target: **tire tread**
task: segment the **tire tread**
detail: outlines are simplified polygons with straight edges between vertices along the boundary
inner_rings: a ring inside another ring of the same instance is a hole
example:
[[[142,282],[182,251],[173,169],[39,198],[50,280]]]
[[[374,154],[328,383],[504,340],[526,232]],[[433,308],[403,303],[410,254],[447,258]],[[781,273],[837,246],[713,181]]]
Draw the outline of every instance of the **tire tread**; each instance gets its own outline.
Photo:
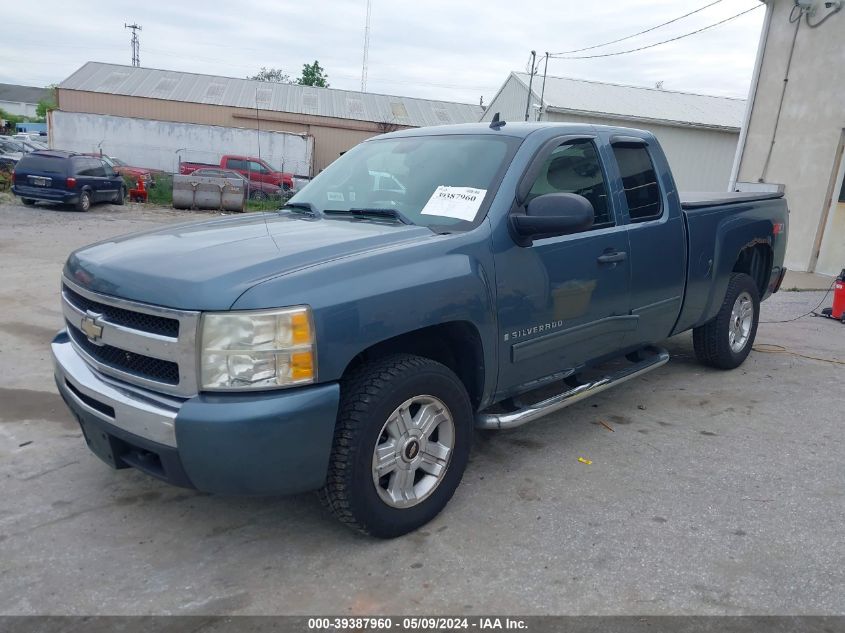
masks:
[[[759,294],[753,279],[745,273],[732,273],[729,282],[724,299],[717,316],[706,324],[693,329],[693,344],[696,357],[702,364],[721,369],[732,369],[744,362],[747,352],[738,364],[727,343],[726,334],[731,316],[733,304],[740,292],[744,290],[749,291],[754,302],[756,311],[749,342],[747,344],[749,352],[758,326],[756,320],[759,316]]]
[[[395,380],[407,372],[420,372],[427,369],[444,367],[437,362],[427,358],[406,354],[397,354],[378,359],[370,363],[366,363],[353,370],[350,375],[341,381],[341,397],[338,416],[325,485],[318,491],[318,496],[323,505],[340,521],[349,527],[365,535],[372,535],[367,522],[353,512],[351,499],[352,473],[355,451],[366,428],[371,409]]]

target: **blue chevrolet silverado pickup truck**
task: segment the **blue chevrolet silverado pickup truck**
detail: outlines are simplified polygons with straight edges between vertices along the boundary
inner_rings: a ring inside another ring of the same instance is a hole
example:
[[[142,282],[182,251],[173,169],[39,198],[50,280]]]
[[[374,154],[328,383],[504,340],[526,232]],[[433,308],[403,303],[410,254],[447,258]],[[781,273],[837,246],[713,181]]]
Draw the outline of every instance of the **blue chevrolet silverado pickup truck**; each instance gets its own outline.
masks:
[[[375,537],[395,537],[421,526],[443,509],[459,484],[468,459],[473,428],[500,429],[521,425],[663,365],[669,356],[657,343],[692,328],[695,353],[704,364],[728,370],[743,363],[755,339],[760,301],[777,291],[783,278],[788,216],[786,201],[776,194],[680,194],[655,136],[639,130],[585,125],[490,123],[407,130],[367,140],[339,158],[277,212],[228,217],[168,227],[102,242],[71,253],[63,272],[61,295],[66,327],[52,342],[57,388],[80,423],[90,450],[114,468],[133,467],[174,484],[222,494],[269,495],[315,490],[340,521]]]

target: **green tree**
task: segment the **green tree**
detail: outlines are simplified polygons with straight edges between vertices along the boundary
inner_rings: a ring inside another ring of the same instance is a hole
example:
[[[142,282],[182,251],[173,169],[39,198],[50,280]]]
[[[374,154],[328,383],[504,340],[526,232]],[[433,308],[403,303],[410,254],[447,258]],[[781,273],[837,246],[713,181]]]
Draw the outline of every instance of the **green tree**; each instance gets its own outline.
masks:
[[[36,112],[38,119],[45,119],[48,111],[53,110],[57,108],[57,84],[52,84],[47,86],[47,89],[50,90],[50,95],[48,98],[40,100],[37,105]]]
[[[325,70],[316,59],[312,64],[304,64],[301,77],[296,82],[297,84],[302,85],[315,86],[327,88],[329,85],[327,81],[328,77],[325,73]]]
[[[262,66],[259,72],[252,76],[247,76],[247,79],[271,82],[284,83],[294,83],[288,74],[284,73],[282,69],[278,68],[267,68]]]

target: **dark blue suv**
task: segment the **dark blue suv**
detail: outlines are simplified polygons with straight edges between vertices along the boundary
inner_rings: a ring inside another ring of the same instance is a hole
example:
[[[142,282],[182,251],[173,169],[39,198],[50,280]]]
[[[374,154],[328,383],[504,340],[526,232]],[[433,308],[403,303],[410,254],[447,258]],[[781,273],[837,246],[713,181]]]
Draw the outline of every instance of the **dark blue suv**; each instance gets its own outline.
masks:
[[[91,205],[98,202],[109,202],[120,205],[124,203],[127,192],[123,177],[102,159],[61,150],[40,150],[24,155],[15,167],[12,191],[27,205],[32,205],[37,201],[41,201],[74,205],[78,211],[88,211]]]

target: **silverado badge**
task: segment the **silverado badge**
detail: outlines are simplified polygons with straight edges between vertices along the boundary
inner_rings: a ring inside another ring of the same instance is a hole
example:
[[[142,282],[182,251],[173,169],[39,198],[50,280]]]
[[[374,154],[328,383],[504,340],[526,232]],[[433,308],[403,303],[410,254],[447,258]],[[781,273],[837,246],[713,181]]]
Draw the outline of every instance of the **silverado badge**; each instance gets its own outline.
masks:
[[[80,326],[80,328],[86,336],[91,342],[96,342],[101,338],[103,331],[103,327],[99,322],[102,315],[90,312],[87,312],[85,317],[83,317]]]

